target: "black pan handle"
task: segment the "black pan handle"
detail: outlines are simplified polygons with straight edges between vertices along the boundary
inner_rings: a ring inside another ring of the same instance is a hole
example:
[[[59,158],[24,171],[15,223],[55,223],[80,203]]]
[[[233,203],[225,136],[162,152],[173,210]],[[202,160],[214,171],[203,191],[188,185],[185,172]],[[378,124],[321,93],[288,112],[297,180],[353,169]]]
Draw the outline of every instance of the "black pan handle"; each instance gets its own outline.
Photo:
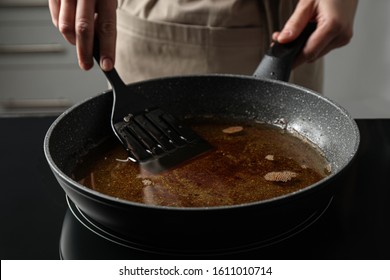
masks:
[[[293,63],[298,54],[301,52],[311,34],[312,34],[318,25],[314,22],[310,22],[298,37],[297,39],[292,42],[285,44],[281,44],[277,42],[273,43],[273,44],[264,56],[262,60],[257,68],[254,73],[253,76],[260,78],[265,78],[279,80],[284,81],[288,81]]]

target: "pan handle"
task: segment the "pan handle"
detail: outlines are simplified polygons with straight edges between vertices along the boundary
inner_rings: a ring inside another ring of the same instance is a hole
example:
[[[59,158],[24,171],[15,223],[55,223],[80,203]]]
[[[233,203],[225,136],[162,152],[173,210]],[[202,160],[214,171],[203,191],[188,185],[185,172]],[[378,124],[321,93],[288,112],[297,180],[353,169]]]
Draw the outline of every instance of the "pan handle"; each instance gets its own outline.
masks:
[[[262,60],[257,68],[254,73],[253,76],[260,78],[265,78],[284,81],[288,81],[294,60],[303,48],[311,34],[312,34],[318,25],[314,22],[310,22],[302,32],[297,39],[290,43],[282,44],[275,42],[273,44],[264,56]]]

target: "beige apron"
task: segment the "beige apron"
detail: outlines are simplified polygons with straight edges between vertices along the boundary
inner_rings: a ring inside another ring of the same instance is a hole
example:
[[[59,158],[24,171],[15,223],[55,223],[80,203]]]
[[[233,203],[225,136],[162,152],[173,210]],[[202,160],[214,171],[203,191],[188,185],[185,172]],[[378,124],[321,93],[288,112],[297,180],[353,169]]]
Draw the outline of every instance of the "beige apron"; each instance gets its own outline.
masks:
[[[292,12],[295,6],[296,0],[147,0],[119,0],[117,14],[118,27],[116,67],[124,80],[128,83],[151,78],[167,76],[193,74],[216,73],[244,74],[251,75],[254,71],[270,43],[272,32],[279,30]],[[322,88],[323,61],[317,61],[316,63],[306,64],[293,71],[290,81],[320,92]]]

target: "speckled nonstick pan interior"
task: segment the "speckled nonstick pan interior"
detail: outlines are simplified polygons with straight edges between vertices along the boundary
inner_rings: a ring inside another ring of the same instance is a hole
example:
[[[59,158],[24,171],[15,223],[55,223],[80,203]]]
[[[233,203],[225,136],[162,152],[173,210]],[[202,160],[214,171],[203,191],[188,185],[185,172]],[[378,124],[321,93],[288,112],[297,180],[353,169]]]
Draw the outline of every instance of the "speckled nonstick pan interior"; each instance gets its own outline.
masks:
[[[112,133],[110,123],[112,100],[112,92],[108,91],[87,100],[71,108],[58,117],[47,132],[44,143],[44,151],[49,164],[59,183],[67,195],[81,211],[100,226],[116,236],[154,250],[164,251],[170,254],[215,254],[250,248],[287,233],[302,224],[328,204],[330,199],[343,184],[343,179],[348,176],[347,169],[356,155],[359,144],[359,133],[356,123],[344,109],[330,100],[310,90],[278,80],[248,76],[214,74],[216,75],[173,77],[145,81],[128,85],[131,90],[148,98],[150,102],[179,117],[208,115],[240,117],[285,125],[289,129],[294,130],[307,138],[321,149],[332,167],[332,174],[324,179],[300,191],[270,200],[233,206],[188,208],[152,206],[123,200],[99,193],[83,186],[73,180],[72,173],[78,159],[97,143]],[[288,67],[280,67],[280,62],[274,70],[273,58],[269,58],[266,66],[262,66],[255,72],[261,76],[279,77],[289,71]]]

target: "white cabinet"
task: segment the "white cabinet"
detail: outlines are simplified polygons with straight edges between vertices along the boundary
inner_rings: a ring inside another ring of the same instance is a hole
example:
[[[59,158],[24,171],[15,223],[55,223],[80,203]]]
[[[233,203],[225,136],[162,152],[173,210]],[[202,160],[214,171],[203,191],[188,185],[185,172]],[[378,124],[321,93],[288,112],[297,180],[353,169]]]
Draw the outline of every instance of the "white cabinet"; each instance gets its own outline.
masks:
[[[47,113],[57,113],[72,105],[107,89],[107,84],[103,74],[96,68],[89,71],[84,71],[78,68],[75,47],[66,42],[51,22],[47,1],[37,0],[0,0],[0,114]]]

